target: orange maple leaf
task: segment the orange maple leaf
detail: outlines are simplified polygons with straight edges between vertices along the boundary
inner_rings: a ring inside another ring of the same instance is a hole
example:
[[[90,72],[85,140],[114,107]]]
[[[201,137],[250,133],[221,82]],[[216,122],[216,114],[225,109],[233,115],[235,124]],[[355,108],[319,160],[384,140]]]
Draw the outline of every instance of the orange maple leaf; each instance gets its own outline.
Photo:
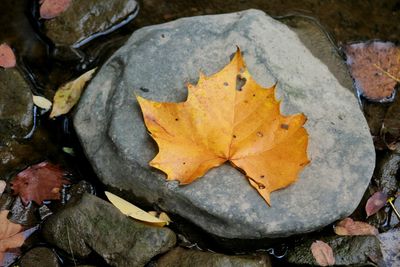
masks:
[[[161,103],[147,100],[139,96],[137,98],[143,113],[145,123],[152,137],[158,144],[159,152],[149,164],[166,173],[168,180],[178,180],[183,184],[187,184],[202,176],[210,169],[218,166],[227,161],[244,172],[250,183],[269,204],[270,200],[270,192],[283,188],[296,181],[299,173],[308,163],[307,153],[308,135],[303,125],[307,118],[302,114],[284,116],[280,114],[280,101],[275,100],[275,86],[264,88],[257,84],[248,71],[238,48],[233,60],[219,72],[209,77],[201,73],[197,85],[188,85],[188,97],[186,101],[181,103]]]

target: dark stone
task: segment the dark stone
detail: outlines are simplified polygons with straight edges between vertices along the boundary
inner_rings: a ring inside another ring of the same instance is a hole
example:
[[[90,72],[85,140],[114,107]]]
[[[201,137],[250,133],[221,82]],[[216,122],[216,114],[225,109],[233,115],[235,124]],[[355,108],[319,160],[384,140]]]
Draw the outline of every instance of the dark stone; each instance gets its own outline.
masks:
[[[210,252],[206,252],[195,250],[191,250],[178,247],[174,249],[167,253],[157,260],[155,267],[202,267],[206,266],[219,267],[271,267],[270,260],[268,256],[253,256],[247,255],[235,256],[231,256]]]
[[[382,254],[380,247],[379,240],[374,236],[332,236],[334,237],[323,238],[319,239],[330,245],[333,251],[335,258],[335,266],[375,266],[371,259],[379,262],[382,258]],[[317,264],[311,252],[310,247],[314,240],[308,240],[290,249],[287,256],[288,262],[294,264],[315,265]]]
[[[48,218],[43,227],[43,235],[48,242],[57,246],[66,252],[74,255],[74,257],[86,257],[93,251],[102,256],[107,263],[113,266],[143,266],[154,256],[165,252],[175,245],[176,239],[175,234],[167,228],[162,228],[150,226],[137,222],[130,218],[124,215],[111,204],[95,196],[85,193],[80,200]]]
[[[138,10],[138,6],[135,0],[115,0],[111,1],[105,0],[73,0],[66,11],[53,19],[45,21],[45,33],[52,41],[58,45],[72,46],[77,47],[82,45],[94,38],[112,31],[131,20],[136,16]]]
[[[20,261],[19,265],[22,267],[35,267],[33,266],[42,267],[59,267],[60,265],[57,256],[53,253],[51,249],[44,247],[37,247],[30,250],[26,253],[23,256]]]

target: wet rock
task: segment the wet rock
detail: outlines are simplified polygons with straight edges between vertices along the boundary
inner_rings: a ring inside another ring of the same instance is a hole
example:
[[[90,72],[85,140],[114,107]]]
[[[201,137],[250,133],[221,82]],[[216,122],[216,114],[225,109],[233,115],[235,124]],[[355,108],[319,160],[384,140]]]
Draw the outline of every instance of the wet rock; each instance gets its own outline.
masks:
[[[381,242],[381,246],[383,257],[384,265],[381,266],[400,266],[400,249],[399,245],[400,241],[400,229],[397,228],[384,233],[378,235],[379,241]]]
[[[178,247],[172,250],[164,255],[156,261],[155,267],[201,267],[205,266],[222,267],[227,267],[231,266],[238,267],[269,267],[271,266],[269,258],[266,256],[229,256],[222,254],[210,252],[206,252],[195,250],[190,250]]]
[[[374,179],[380,191],[382,191],[389,196],[393,196],[397,192],[398,188],[398,182],[396,176],[398,171],[400,167],[400,149],[394,151],[390,151],[385,154],[379,161],[376,168],[374,175]]]
[[[22,137],[29,132],[32,122],[32,110],[33,104],[31,92],[29,84],[25,80],[16,68],[11,69],[0,69],[0,92],[1,96],[0,101],[0,130],[2,137],[2,144],[4,138],[13,136]]]
[[[143,266],[155,255],[165,252],[175,245],[176,239],[175,234],[167,228],[161,228],[149,226],[135,221],[125,216],[109,203],[89,194],[84,194],[80,201],[67,206],[64,210],[51,216],[44,224],[43,235],[48,242],[57,246],[68,253],[73,253],[74,257],[84,257],[89,255],[93,251],[102,256],[107,263],[113,266]]]
[[[293,31],[283,24],[256,10],[250,10],[231,14],[186,18],[164,24],[144,28],[135,32],[127,43],[111,57],[88,86],[78,106],[74,119],[74,125],[88,157],[101,180],[112,192],[126,192],[126,197],[131,200],[139,199],[157,206],[169,213],[179,215],[196,224],[209,233],[226,238],[253,239],[282,236],[313,231],[353,212],[369,183],[375,163],[375,153],[368,127],[355,98],[337,79],[324,64],[312,54]],[[272,207],[268,207],[240,172],[227,164],[211,170],[195,182],[186,186],[180,186],[175,182],[167,182],[163,173],[151,168],[148,163],[157,154],[157,147],[146,131],[135,94],[157,101],[184,101],[187,95],[186,82],[196,83],[200,69],[209,75],[219,70],[229,62],[229,56],[236,51],[236,45],[240,46],[251,74],[262,86],[269,86],[278,81],[278,97],[284,99],[281,108],[284,114],[303,112],[309,118],[305,126],[310,134],[308,152],[311,163],[302,173],[298,182],[283,190],[271,194]]]
[[[84,44],[97,36],[105,34],[126,23],[134,18],[138,11],[138,6],[135,0],[121,0],[109,1],[105,0],[101,1],[95,0],[73,0],[67,10],[55,18],[44,22],[45,33],[55,44],[59,45],[72,46],[77,47]]]
[[[320,240],[327,243],[333,250],[335,261],[335,266],[377,266],[373,264],[372,259],[376,262],[380,262],[382,259],[382,254],[380,247],[379,240],[374,236],[335,236]],[[298,245],[288,251],[287,259],[289,263],[295,264],[316,265],[316,262],[311,252],[310,246],[314,240],[308,240]]]
[[[22,267],[30,267],[34,266],[47,267],[56,267],[60,266],[57,257],[52,251],[51,249],[44,247],[37,247],[28,251],[21,259],[19,265]]]

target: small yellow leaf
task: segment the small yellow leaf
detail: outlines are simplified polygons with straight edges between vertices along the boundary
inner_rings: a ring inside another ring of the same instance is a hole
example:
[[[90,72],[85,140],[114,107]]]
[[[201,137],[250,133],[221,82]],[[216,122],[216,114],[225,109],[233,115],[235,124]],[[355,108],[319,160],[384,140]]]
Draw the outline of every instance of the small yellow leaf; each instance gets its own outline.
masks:
[[[168,224],[168,222],[158,218],[141,209],[125,200],[111,193],[106,191],[105,193],[110,202],[124,214],[133,218],[137,220],[149,223],[153,225],[159,226],[163,226],[167,224]]]
[[[53,102],[53,108],[49,117],[52,118],[68,113],[72,108],[78,101],[80,97],[84,87],[89,80],[91,79],[93,74],[96,70],[96,68],[86,72],[76,79],[60,87],[57,91],[54,97]]]
[[[52,105],[52,102],[45,98],[41,96],[33,95],[33,103],[40,108],[41,108],[47,111],[48,109],[49,111]]]

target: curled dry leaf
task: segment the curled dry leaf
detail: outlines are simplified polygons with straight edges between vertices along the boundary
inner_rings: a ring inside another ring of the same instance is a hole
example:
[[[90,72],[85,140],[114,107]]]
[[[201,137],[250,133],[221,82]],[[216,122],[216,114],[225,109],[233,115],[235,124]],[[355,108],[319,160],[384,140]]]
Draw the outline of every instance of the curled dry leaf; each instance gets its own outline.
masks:
[[[47,111],[48,109],[49,111],[52,105],[51,101],[50,101],[44,97],[35,95],[33,95],[33,103],[40,108],[41,108]]]
[[[346,218],[336,224],[334,228],[334,232],[338,235],[344,236],[349,235],[349,236],[360,235],[376,235],[379,233],[377,229],[373,226],[368,224],[368,223],[358,221],[354,221],[350,218]]]
[[[391,97],[395,87],[400,78],[400,48],[389,42],[371,42],[367,43],[357,43],[349,45],[345,47],[345,52],[347,56],[347,63],[350,67],[351,75],[353,76],[357,90],[367,98],[371,100],[380,101],[385,100]]]
[[[54,97],[53,102],[53,107],[50,116],[52,118],[68,113],[77,102],[78,102],[82,92],[86,84],[92,77],[96,69],[96,68],[86,72],[76,79],[64,85],[58,89]]]
[[[43,162],[29,167],[16,175],[16,176],[11,183],[11,187],[15,194],[18,194],[25,205],[31,201],[33,201],[40,205],[42,205],[43,200],[56,200],[60,199],[60,191],[63,185],[70,182],[64,178],[65,172],[58,166],[47,162]]]
[[[307,155],[308,134],[303,126],[306,120],[305,114],[298,114],[283,116],[280,112],[280,102],[275,99],[275,86],[264,88],[257,84],[250,74],[238,49],[230,63],[217,73],[209,77],[201,74],[197,85],[188,85],[188,97],[186,101],[181,103],[160,103],[137,97],[141,108],[146,126],[152,137],[158,144],[159,152],[149,164],[166,173],[168,180],[178,180],[182,184],[188,184],[202,176],[210,169],[221,165],[227,161],[244,172],[249,182],[269,204],[271,192],[288,186],[296,181],[300,172],[309,162]]]
[[[141,209],[127,201],[109,192],[105,192],[106,195],[110,202],[124,214],[133,218],[140,221],[149,223],[153,225],[162,227],[163,226],[168,225],[169,221],[158,218],[152,213],[147,212]]]
[[[16,63],[16,58],[14,53],[10,46],[4,43],[0,45],[0,66],[4,68],[10,68],[15,67]]]
[[[384,206],[385,206],[387,199],[387,194],[383,192],[377,191],[379,192],[375,192],[368,200],[366,204],[365,209],[367,216],[368,217],[376,213]]]
[[[314,242],[313,242],[311,246],[311,250],[312,254],[316,261],[320,266],[330,266],[335,264],[335,259],[334,257],[332,248],[326,243],[322,241],[318,240]]]
[[[41,3],[40,10],[40,17],[46,19],[51,19],[59,15],[66,10],[67,10],[72,0],[40,0],[40,5]]]

